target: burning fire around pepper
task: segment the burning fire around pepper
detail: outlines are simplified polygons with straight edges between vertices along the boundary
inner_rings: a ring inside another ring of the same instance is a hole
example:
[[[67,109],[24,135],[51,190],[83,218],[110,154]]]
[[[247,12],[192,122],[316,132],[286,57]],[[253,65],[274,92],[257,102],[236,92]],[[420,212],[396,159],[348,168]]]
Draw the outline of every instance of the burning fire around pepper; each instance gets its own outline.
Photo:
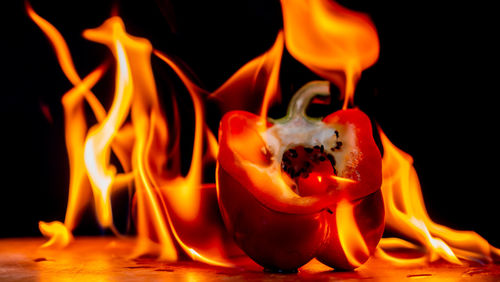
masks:
[[[92,206],[99,226],[122,237],[115,224],[112,195],[127,190],[132,196],[131,215],[136,231],[135,248],[129,251],[132,257],[151,255],[168,262],[186,259],[223,267],[238,266],[237,258],[247,256],[265,268],[274,271],[294,271],[314,258],[334,269],[356,269],[374,255],[397,266],[424,265],[441,259],[455,265],[470,261],[486,264],[500,261],[500,251],[475,232],[455,230],[434,222],[427,213],[412,157],[395,146],[382,130],[383,124],[378,124],[378,131],[372,132],[372,120],[354,104],[355,87],[363,72],[378,60],[380,46],[376,28],[367,15],[347,9],[330,0],[308,1],[281,0],[283,26],[269,50],[246,63],[214,91],[203,89],[179,60],[154,47],[148,39],[131,35],[120,16],[114,15],[97,27],[84,30],[83,37],[87,40],[105,46],[111,55],[87,74],[80,74],[73,62],[71,51],[58,29],[40,15],[27,3],[26,12],[51,43],[63,73],[73,86],[60,98],[64,111],[65,139],[70,170],[65,221],[39,222],[40,232],[49,239],[42,248],[64,248],[77,239],[72,236],[87,206]],[[285,51],[319,77],[298,90],[289,103],[286,115],[278,120],[267,116],[271,106],[282,103],[280,79],[281,62]],[[159,93],[151,60],[158,60],[171,70],[192,103],[194,125],[185,125],[176,104],[176,93]],[[344,102],[337,111],[323,118],[308,117],[306,110],[310,104],[327,103],[335,86]],[[107,109],[93,91],[95,85],[112,73],[115,91],[106,94],[113,100]],[[217,132],[212,131],[205,121],[207,101],[214,101],[224,115]],[[192,126],[192,149],[187,157],[181,149],[181,127]],[[168,96],[173,102],[172,110],[165,108],[159,96]],[[182,172],[181,161],[190,157],[188,173]],[[410,257],[398,256],[398,250],[408,250],[416,255]],[[205,173],[215,176],[215,183],[204,183]],[[381,237],[385,229],[394,232],[399,237]],[[376,145],[375,138],[380,138],[381,148]]]

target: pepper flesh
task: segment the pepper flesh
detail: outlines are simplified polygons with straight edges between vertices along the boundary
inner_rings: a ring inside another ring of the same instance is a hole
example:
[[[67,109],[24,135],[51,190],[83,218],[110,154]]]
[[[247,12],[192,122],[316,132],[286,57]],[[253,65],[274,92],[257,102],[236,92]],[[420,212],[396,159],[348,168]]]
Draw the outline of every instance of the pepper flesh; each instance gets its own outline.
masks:
[[[382,234],[384,225],[384,208],[380,190],[381,180],[381,155],[373,139],[370,119],[358,109],[339,110],[322,119],[311,119],[305,115],[305,109],[316,95],[329,96],[328,82],[311,82],[295,94],[290,103],[287,116],[280,120],[263,122],[258,116],[244,111],[234,111],[226,113],[221,121],[219,132],[219,153],[217,167],[217,188],[219,205],[226,227],[237,243],[251,258],[266,268],[276,270],[293,271],[315,257],[332,268],[352,269],[360,265],[349,260],[339,238],[336,212],[339,201],[348,201],[353,207],[354,220],[367,247],[368,253],[358,252],[355,261],[363,263],[374,250]],[[293,179],[282,170],[283,153],[297,146],[313,147],[317,146],[325,149],[334,159],[336,174],[323,171],[314,171],[302,180]],[[292,187],[298,184],[300,193],[296,193]]]

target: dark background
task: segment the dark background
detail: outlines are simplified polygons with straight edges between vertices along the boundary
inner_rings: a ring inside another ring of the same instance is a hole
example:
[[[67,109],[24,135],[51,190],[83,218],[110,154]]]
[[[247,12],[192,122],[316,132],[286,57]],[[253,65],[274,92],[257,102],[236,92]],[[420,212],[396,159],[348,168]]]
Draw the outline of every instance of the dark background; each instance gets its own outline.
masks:
[[[379,34],[381,49],[379,61],[363,73],[356,92],[355,103],[382,127],[394,144],[413,156],[429,214],[435,221],[454,228],[475,230],[495,245],[500,247],[498,181],[499,174],[497,125],[498,63],[497,23],[492,7],[477,2],[472,6],[454,2],[437,4],[433,1],[398,1],[396,5],[387,1],[340,1],[347,7],[368,13],[372,17]],[[10,50],[4,53],[7,73],[3,78],[1,110],[2,133],[2,194],[0,206],[0,237],[39,236],[37,221],[64,220],[67,195],[68,167],[64,142],[63,119],[60,98],[71,86],[62,73],[49,43],[39,29],[24,13],[23,4],[21,0],[15,11],[16,19],[6,27],[14,33],[1,39]],[[281,25],[280,1],[259,0],[247,1],[187,1],[149,0],[130,3],[117,1],[117,7],[129,33],[149,39],[155,48],[179,58],[196,74],[200,84],[212,91],[245,63],[268,49],[272,44]],[[104,47],[84,40],[80,35],[84,29],[98,26],[109,17],[113,3],[104,1],[33,1],[34,10],[58,28],[68,42],[78,71],[83,76],[97,66],[108,54]],[[281,75],[284,103],[299,85],[316,77],[285,53]],[[100,234],[90,208],[76,234]],[[160,62],[152,61],[158,80],[171,75]],[[211,126],[216,127],[218,115],[215,105],[208,103],[207,109]],[[97,86],[95,93],[109,93],[113,86],[104,82]],[[42,112],[43,107],[49,108],[52,120],[47,119]],[[102,102],[108,107],[112,97],[101,95]],[[180,98],[182,109],[189,110],[191,105]],[[280,115],[281,107],[272,108],[271,114]]]

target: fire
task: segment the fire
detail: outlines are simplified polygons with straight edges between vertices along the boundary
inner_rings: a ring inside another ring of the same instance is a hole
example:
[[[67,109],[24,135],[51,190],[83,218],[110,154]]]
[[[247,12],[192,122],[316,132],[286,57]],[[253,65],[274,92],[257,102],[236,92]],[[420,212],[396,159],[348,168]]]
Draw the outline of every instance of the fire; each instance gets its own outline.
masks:
[[[347,108],[349,103],[353,104],[355,85],[363,70],[371,66],[377,61],[379,54],[379,42],[376,30],[372,22],[366,15],[349,10],[332,1],[326,0],[311,0],[305,1],[281,0],[282,5],[286,47],[294,57],[320,76],[333,82],[340,88],[344,96],[343,110]]]
[[[352,106],[356,83],[362,71],[375,63],[379,54],[379,42],[375,26],[366,15],[348,10],[335,2],[326,0],[310,1],[281,0],[285,28],[278,32],[275,42],[269,50],[243,66],[221,86],[211,93],[200,88],[172,58],[153,47],[148,40],[128,34],[120,17],[116,15],[105,21],[100,27],[86,30],[83,35],[86,39],[107,46],[113,56],[82,78],[76,70],[67,44],[55,27],[41,17],[27,4],[27,13],[49,40],[53,47],[62,70],[74,87],[62,97],[65,121],[66,143],[70,166],[69,198],[64,222],[40,223],[39,227],[43,235],[50,238],[44,247],[55,246],[64,247],[73,240],[72,234],[84,209],[93,199],[98,223],[118,234],[114,226],[111,197],[114,192],[123,189],[134,191],[134,212],[137,231],[137,243],[133,255],[156,254],[160,260],[175,261],[183,255],[208,264],[228,267],[235,265],[229,258],[235,248],[220,222],[218,209],[214,209],[217,199],[214,184],[202,183],[204,164],[216,159],[218,151],[217,139],[204,122],[204,98],[218,100],[223,112],[236,109],[259,113],[264,128],[269,108],[281,99],[279,77],[283,53],[286,48],[292,56],[318,75],[337,85],[343,95],[343,110]],[[474,232],[453,230],[433,222],[427,214],[416,173],[410,156],[394,146],[380,129],[379,132],[383,147],[383,189],[387,226],[418,245],[399,238],[383,238],[377,250],[377,255],[396,264],[415,264],[431,262],[441,258],[460,265],[460,259],[488,262],[500,257],[500,251]],[[170,93],[174,102],[174,120],[169,122],[159,100],[151,63],[152,58],[159,59],[172,69],[191,98],[194,113],[193,144],[190,167],[186,176],[180,172],[180,116],[175,105],[175,93]],[[340,199],[335,212],[338,228],[338,236],[346,257],[352,265],[361,265],[358,258],[370,254],[354,218],[352,203]],[[104,107],[91,90],[113,66],[115,70],[113,101],[108,110]],[[424,251],[424,256],[409,259],[399,258],[389,252],[393,247]],[[85,112],[85,102],[89,105],[97,122],[89,126]],[[347,183],[353,180],[332,176],[334,180]],[[111,155],[117,156],[119,165],[111,162]]]
[[[272,47],[265,53],[249,62],[242,67],[234,74],[221,86],[211,94],[211,99],[217,99],[223,111],[227,111],[236,109],[241,110],[246,110],[251,112],[255,112],[259,111],[263,121],[267,120],[267,114],[270,104],[279,100],[281,95],[279,89],[279,73],[284,46],[284,39],[283,32],[280,31]]]
[[[493,247],[483,238],[473,231],[459,231],[437,224],[431,220],[426,210],[417,174],[412,164],[413,160],[411,156],[402,151],[392,144],[380,128],[379,130],[384,152],[383,159],[383,177],[382,190],[385,203],[386,219],[386,227],[401,233],[404,237],[419,243],[420,247],[402,239],[394,238],[383,238],[379,246],[378,254],[384,258],[398,264],[415,264],[431,262],[442,258],[452,263],[461,264],[459,258],[484,263],[490,263],[500,255],[500,250]],[[389,255],[386,251],[394,248],[403,248],[423,251],[424,255],[418,258],[404,259]]]
[[[338,204],[336,211],[336,221],[344,224],[339,224],[338,230],[337,230],[340,243],[341,244],[347,259],[351,264],[358,267],[362,265],[356,257],[362,255],[360,256],[369,257],[369,251],[365,241],[364,240],[357,225],[354,216],[354,206],[349,202],[345,200],[341,200]]]
[[[111,203],[111,193],[134,184],[136,201],[138,242],[135,254],[157,253],[159,258],[171,261],[178,259],[177,246],[193,259],[217,265],[227,266],[220,251],[211,251],[213,244],[221,246],[226,245],[218,230],[207,233],[204,238],[196,237],[198,248],[191,247],[186,241],[191,241],[188,235],[181,237],[175,225],[185,222],[199,224],[205,220],[200,212],[203,189],[214,190],[214,187],[203,188],[201,182],[204,137],[209,140],[210,155],[215,155],[217,148],[215,137],[210,133],[203,120],[203,105],[196,87],[175,63],[159,51],[153,52],[174,70],[185,85],[193,100],[195,115],[195,133],[191,167],[187,175],[183,177],[178,170],[180,164],[176,163],[171,171],[163,171],[167,161],[165,149],[169,141],[168,129],[168,125],[159,103],[150,61],[153,49],[149,41],[128,35],[120,18],[112,17],[99,27],[84,31],[84,38],[106,45],[112,52],[116,65],[115,90],[113,103],[107,113],[90,90],[108,69],[108,63],[103,64],[82,80],[77,76],[68,47],[57,30],[49,23],[36,14],[31,7],[27,6],[28,13],[50,40],[59,59],[64,73],[76,86],[63,96],[63,105],[65,109],[67,144],[71,168],[70,192],[66,217],[64,225],[57,222],[39,224],[43,234],[52,238],[45,246],[54,245],[63,246],[68,244],[82,208],[88,204],[90,191],[94,199],[97,219],[102,227],[114,230]],[[98,122],[88,129],[83,108],[84,97],[90,105]],[[119,172],[110,162],[111,152],[118,156],[123,172]],[[178,147],[170,156],[179,163]],[[204,252],[210,253],[212,257],[204,257]],[[211,241],[206,245],[204,240]]]
[[[47,237],[52,238],[41,246],[43,247],[56,246],[63,247],[69,244],[73,239],[72,234],[68,230],[65,225],[57,221],[49,223],[41,222],[39,224],[39,228],[42,234]]]

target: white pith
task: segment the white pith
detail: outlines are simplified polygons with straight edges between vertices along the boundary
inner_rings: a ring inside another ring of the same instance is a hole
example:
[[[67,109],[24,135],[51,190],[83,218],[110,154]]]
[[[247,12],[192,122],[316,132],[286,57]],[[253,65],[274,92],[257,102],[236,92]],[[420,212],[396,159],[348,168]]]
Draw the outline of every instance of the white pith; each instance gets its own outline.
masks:
[[[267,149],[271,155],[273,159],[272,169],[281,170],[281,165],[283,154],[288,150],[295,147],[300,146],[311,148],[315,146],[323,146],[326,153],[332,155],[336,160],[335,168],[340,176],[342,176],[346,163],[346,158],[345,151],[349,152],[351,148],[350,144],[353,144],[352,134],[347,134],[350,130],[339,126],[335,127],[331,125],[326,124],[321,121],[313,121],[298,117],[291,120],[286,123],[279,123],[268,129],[262,133],[262,137],[267,145]],[[338,149],[331,150],[336,147],[338,141],[342,142],[342,146]],[[336,133],[338,131],[338,138]]]

